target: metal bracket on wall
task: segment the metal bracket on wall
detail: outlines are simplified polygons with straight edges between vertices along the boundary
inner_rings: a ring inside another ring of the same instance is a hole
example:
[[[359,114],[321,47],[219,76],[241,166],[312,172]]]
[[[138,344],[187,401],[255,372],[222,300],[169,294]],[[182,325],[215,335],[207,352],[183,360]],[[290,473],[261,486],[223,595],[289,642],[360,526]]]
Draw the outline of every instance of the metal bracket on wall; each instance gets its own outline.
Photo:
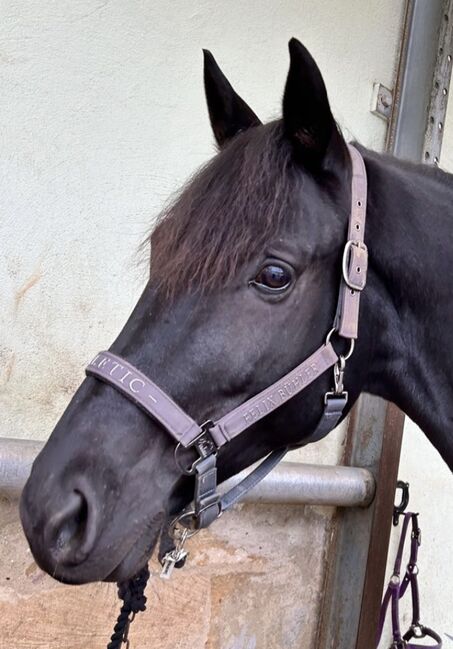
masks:
[[[424,161],[428,163],[439,164],[448,100],[452,69],[453,47],[453,0],[445,0],[439,35],[437,56],[434,71],[433,83],[428,111],[428,118],[424,141]]]
[[[371,104],[371,112],[375,115],[380,117],[386,121],[390,119],[392,113],[393,99],[392,91],[380,83],[375,83],[373,87],[373,92]]]

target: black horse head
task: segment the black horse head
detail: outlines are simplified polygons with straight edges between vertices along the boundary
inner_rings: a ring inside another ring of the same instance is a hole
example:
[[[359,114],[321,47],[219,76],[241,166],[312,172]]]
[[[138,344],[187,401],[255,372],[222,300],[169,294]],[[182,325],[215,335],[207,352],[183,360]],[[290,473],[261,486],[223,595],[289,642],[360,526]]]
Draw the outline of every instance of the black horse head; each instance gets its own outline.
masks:
[[[335,315],[343,248],[346,239],[350,206],[351,165],[347,147],[333,117],[321,73],[307,50],[295,39],[290,41],[290,67],[284,93],[282,119],[264,125],[230,85],[209,52],[205,52],[205,86],[209,113],[219,152],[184,189],[160,219],[150,238],[151,254],[150,279],[134,311],[111,349],[146,374],[198,422],[217,419],[287,373],[323,343]],[[191,479],[183,475],[174,458],[174,442],[162,428],[111,387],[88,376],[79,388],[35,463],[21,500],[21,518],[34,555],[41,568],[62,581],[77,583],[99,580],[125,580],[147,562],[166,518],[192,499]],[[388,397],[395,394],[395,367],[388,358],[402,359],[401,338],[397,330],[396,301],[387,288],[391,264],[371,264],[367,296],[363,303],[359,340],[348,367],[349,406],[365,388]],[[276,448],[299,443],[313,431],[322,411],[322,396],[331,386],[330,372],[319,378],[302,393],[254,425],[220,451],[218,462],[221,480],[233,475]],[[373,214],[386,210],[380,191],[382,169],[372,156],[366,156],[378,187],[370,202]],[[370,224],[372,240],[380,241],[380,222]]]

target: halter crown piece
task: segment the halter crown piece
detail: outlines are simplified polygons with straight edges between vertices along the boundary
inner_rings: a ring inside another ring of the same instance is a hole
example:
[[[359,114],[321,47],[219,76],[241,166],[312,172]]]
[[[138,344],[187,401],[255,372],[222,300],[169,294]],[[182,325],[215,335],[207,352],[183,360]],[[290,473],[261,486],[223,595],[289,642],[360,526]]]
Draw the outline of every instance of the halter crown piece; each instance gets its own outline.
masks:
[[[320,420],[313,433],[299,442],[301,446],[323,439],[337,424],[344,411],[349,396],[342,385],[346,363],[353,351],[358,332],[360,295],[366,283],[368,253],[364,240],[366,214],[367,184],[366,170],[362,156],[356,148],[348,145],[352,165],[351,204],[347,241],[344,248],[342,263],[342,272],[337,309],[332,330],[327,335],[325,343],[310,356],[286,375],[215,422],[209,421],[199,425],[150,379],[127,361],[109,351],[99,352],[86,369],[86,373],[112,386],[160,424],[176,443],[175,457],[178,462],[178,449],[192,447],[197,451],[198,456],[191,468],[183,472],[195,476],[195,488],[193,508],[182,513],[175,522],[188,528],[176,541],[179,554],[172,557],[173,564],[183,559],[182,546],[189,533],[209,525],[265,477],[287,452],[288,448],[273,452],[239,484],[222,496],[217,491],[217,450],[303,390],[330,368],[334,367],[334,388],[323,396],[324,409]],[[333,334],[350,342],[347,355],[338,355],[331,342]]]

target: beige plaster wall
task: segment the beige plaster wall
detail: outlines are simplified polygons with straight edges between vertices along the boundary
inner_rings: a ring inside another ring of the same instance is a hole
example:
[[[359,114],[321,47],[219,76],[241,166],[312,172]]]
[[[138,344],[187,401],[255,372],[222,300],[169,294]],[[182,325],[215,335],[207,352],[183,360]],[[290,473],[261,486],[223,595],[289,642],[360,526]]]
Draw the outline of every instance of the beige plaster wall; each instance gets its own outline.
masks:
[[[262,118],[277,117],[288,64],[287,40],[295,34],[311,48],[323,70],[336,116],[347,136],[379,150],[384,146],[385,124],[368,110],[375,80],[392,87],[403,0],[345,0],[293,0],[249,2],[211,0],[183,1],[59,0],[4,0],[0,8],[0,68],[2,95],[0,106],[0,247],[0,436],[46,439],[83,375],[83,367],[94,352],[107,346],[123,324],[144,285],[144,269],[136,266],[136,248],[166,199],[213,151],[201,83],[201,47],[212,49],[229,77]],[[151,610],[135,623],[132,633],[134,649],[149,646],[199,649],[312,648],[324,571],[324,549],[331,513],[328,509],[247,506],[218,522],[209,533],[203,533],[192,546],[192,561],[169,585],[153,579],[148,589]],[[117,609],[113,586],[74,588],[58,585],[38,571],[23,541],[13,504],[3,503],[1,512],[0,595],[0,648],[103,647]],[[306,461],[336,462],[341,450],[342,431],[302,454]]]
[[[3,435],[45,439],[82,377],[84,365],[94,352],[108,345],[123,324],[143,286],[145,269],[135,267],[137,246],[166,199],[214,150],[204,102],[201,73],[201,47],[211,48],[237,88],[264,119],[278,115],[288,65],[287,40],[295,34],[311,48],[323,70],[336,116],[347,134],[378,150],[384,145],[385,123],[369,112],[373,81],[392,84],[402,1],[388,0],[333,2],[316,0],[242,3],[237,1],[157,2],[87,0],[51,2],[4,0],[1,7],[0,36],[2,99],[0,106],[1,239],[0,344],[0,403]]]

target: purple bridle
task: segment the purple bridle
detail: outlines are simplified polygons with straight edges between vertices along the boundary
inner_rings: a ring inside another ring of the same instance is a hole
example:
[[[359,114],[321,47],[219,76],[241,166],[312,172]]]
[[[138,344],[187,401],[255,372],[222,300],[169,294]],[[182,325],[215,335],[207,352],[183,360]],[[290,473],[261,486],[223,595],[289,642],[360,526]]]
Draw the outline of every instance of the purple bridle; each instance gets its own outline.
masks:
[[[347,359],[351,356],[358,333],[360,294],[366,283],[368,253],[364,240],[366,214],[367,184],[366,170],[362,156],[355,147],[348,145],[352,163],[351,206],[347,242],[344,249],[338,305],[333,326],[324,344],[305,360],[275,383],[237,407],[215,422],[209,421],[199,425],[150,379],[127,361],[109,351],[99,352],[86,369],[86,373],[114,387],[164,428],[177,444],[177,449],[194,447],[200,456],[185,473],[195,476],[194,510],[180,515],[179,520],[196,528],[206,527],[254,486],[280,461],[288,449],[274,451],[250,474],[238,485],[221,497],[217,492],[217,477],[216,458],[217,450],[306,388],[330,368],[334,367],[334,388],[324,395],[324,408],[320,421],[312,434],[301,441],[300,446],[322,439],[338,424],[347,403],[348,395],[343,386],[343,377]],[[351,342],[347,355],[338,355],[330,341],[333,334]]]
[[[436,632],[420,623],[420,601],[418,583],[418,567],[417,562],[419,549],[421,542],[421,533],[418,522],[418,514],[411,512],[405,512],[403,524],[392,576],[385,592],[380,614],[376,647],[379,645],[383,631],[388,608],[391,604],[392,634],[393,641],[390,649],[442,649],[442,639]],[[400,601],[410,586],[412,601],[412,619],[408,631],[403,635],[401,631],[400,620]],[[404,548],[410,523],[411,528],[410,555],[403,578],[401,578],[401,571]],[[437,644],[419,644],[419,640],[425,638],[433,639]],[[416,644],[409,641],[413,639],[417,640]]]

